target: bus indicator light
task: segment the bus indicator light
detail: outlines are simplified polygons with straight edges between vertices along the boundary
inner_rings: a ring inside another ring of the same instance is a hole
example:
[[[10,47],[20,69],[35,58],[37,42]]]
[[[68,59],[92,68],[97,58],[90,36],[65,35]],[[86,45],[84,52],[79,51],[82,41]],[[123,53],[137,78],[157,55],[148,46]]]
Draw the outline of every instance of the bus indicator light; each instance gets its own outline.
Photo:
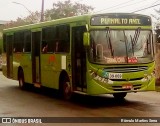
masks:
[[[137,57],[128,57],[128,63],[137,63],[138,62]]]

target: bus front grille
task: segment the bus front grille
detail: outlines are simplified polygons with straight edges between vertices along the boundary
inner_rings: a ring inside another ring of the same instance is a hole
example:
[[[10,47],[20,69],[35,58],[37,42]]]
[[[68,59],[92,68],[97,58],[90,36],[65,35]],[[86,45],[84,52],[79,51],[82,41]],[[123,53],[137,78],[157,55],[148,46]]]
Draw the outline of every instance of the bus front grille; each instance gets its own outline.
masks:
[[[123,67],[109,67],[104,69],[104,71],[108,72],[119,73],[124,73],[135,72],[144,71],[148,69],[148,67],[146,66],[130,66],[126,67],[127,66]]]
[[[127,79],[129,78],[125,79],[111,79],[109,80],[116,81],[134,81],[143,79],[143,77],[139,77],[141,78],[133,78]]]

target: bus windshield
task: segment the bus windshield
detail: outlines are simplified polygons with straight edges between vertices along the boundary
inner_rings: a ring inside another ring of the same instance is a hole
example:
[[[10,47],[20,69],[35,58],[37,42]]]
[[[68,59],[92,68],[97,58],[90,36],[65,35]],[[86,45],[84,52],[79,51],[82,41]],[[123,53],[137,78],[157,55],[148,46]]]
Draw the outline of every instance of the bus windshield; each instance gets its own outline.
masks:
[[[89,58],[91,62],[102,64],[113,64],[140,63],[147,63],[152,61],[153,59],[153,54],[152,35],[152,31],[148,30],[142,30],[139,28],[138,28],[134,30],[111,30],[108,28],[104,30],[92,30],[90,33],[91,36],[90,39],[91,42],[89,50]]]

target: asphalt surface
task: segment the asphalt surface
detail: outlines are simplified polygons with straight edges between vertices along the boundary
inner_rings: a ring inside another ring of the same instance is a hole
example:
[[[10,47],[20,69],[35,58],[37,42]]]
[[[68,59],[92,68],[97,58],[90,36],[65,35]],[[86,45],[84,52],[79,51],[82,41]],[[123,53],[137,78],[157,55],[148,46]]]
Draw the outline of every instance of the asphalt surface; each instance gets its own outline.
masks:
[[[31,86],[26,90],[20,90],[18,86],[18,82],[13,80],[8,79],[2,75],[0,71],[0,117],[19,117],[17,118],[24,117],[41,117],[39,118],[45,117],[78,117],[76,118],[83,117],[113,117],[113,120],[116,116],[121,118],[126,117],[136,118],[141,117],[160,117],[160,92],[153,91],[149,92],[129,93],[124,100],[120,101],[115,100],[112,95],[89,96],[79,95],[75,95],[71,101],[65,101],[59,98],[55,90],[47,89],[36,89]],[[59,118],[59,123],[53,123],[31,124],[0,124],[4,126],[17,126],[22,125],[37,126],[42,125],[57,126],[79,126],[83,125],[88,126],[104,126],[108,125],[119,126],[133,126],[137,125],[144,126],[158,126],[160,123],[121,123],[92,123],[94,122],[88,123],[74,123],[74,118],[73,119],[73,123],[67,123],[62,121],[63,118]]]

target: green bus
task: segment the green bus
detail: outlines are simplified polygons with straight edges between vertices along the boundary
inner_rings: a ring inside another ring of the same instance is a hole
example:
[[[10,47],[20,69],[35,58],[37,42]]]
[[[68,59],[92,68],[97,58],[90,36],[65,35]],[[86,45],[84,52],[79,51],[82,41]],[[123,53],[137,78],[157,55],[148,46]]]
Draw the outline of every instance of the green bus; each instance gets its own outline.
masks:
[[[112,94],[116,98],[124,98],[127,93],[144,91],[155,90],[155,76],[154,46],[151,19],[149,16],[130,13],[109,13],[105,14],[97,14],[77,16],[34,24],[12,28],[6,29],[3,32],[3,51],[2,60],[3,58],[2,70],[5,77],[19,81],[19,87],[24,90],[28,84],[32,84],[36,87],[45,87],[57,89],[65,99],[69,99],[73,93],[80,93],[89,95],[108,94]]]

